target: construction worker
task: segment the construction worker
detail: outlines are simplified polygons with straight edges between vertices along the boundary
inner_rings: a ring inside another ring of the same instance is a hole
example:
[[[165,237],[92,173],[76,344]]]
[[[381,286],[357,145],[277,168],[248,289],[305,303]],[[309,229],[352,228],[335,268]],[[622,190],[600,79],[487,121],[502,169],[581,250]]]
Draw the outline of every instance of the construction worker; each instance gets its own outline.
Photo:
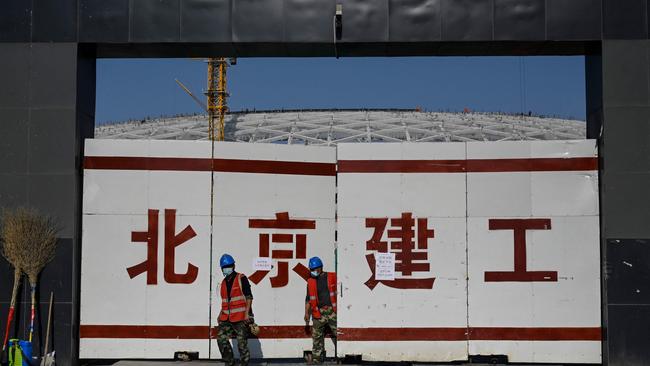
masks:
[[[220,291],[222,301],[221,304],[221,311],[218,318],[218,346],[224,362],[227,366],[232,366],[235,364],[232,347],[230,341],[233,335],[236,335],[240,357],[240,362],[242,366],[247,366],[250,359],[250,355],[247,338],[248,334],[248,325],[253,320],[252,305],[253,298],[249,281],[245,275],[235,272],[235,262],[233,257],[228,254],[223,254],[220,259],[220,265],[224,278],[221,284]]]
[[[334,337],[336,337],[337,327],[336,304],[337,296],[336,287],[337,285],[336,274],[331,272],[323,272],[323,264],[320,258],[316,257],[312,257],[309,261],[308,265],[311,275],[307,282],[307,291],[304,320],[308,324],[311,315],[313,321],[312,336],[313,343],[312,358],[312,364],[319,364],[323,362],[325,353],[324,344],[324,335],[325,329],[328,325]]]

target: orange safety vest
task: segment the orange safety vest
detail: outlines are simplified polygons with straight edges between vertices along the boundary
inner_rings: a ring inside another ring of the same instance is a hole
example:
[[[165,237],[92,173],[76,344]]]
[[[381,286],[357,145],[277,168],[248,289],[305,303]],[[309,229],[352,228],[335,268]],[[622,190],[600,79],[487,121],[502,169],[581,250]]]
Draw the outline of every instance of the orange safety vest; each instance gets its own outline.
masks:
[[[243,275],[239,273],[237,273],[232,285],[230,295],[230,301],[228,298],[226,279],[222,280],[221,287],[222,308],[219,317],[219,321],[224,321],[237,322],[245,320],[246,312],[246,299],[243,293],[241,279]]]
[[[318,300],[317,279],[312,277],[307,280],[309,300],[310,306],[312,310],[312,314],[313,318],[318,319],[321,317],[318,304]],[[336,303],[337,297],[337,281],[336,274],[328,272],[327,275],[327,281],[330,298],[334,312],[336,313],[337,307]]]

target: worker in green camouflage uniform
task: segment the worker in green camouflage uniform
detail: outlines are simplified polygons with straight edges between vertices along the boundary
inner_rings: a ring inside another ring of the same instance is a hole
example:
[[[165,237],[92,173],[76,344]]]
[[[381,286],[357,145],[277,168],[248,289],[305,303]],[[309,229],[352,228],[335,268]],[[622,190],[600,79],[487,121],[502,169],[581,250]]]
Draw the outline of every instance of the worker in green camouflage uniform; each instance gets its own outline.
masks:
[[[313,344],[311,364],[319,364],[323,362],[325,354],[324,341],[324,337],[327,327],[329,327],[335,341],[337,332],[336,297],[337,299],[336,286],[336,274],[331,272],[323,272],[323,264],[319,257],[314,257],[309,260],[309,267],[311,274],[307,284],[307,291],[304,321],[309,324],[310,316],[313,320],[312,335]]]
[[[221,286],[222,309],[219,315],[217,341],[224,363],[228,366],[234,366],[235,362],[232,348],[230,342],[233,336],[236,336],[240,355],[241,366],[247,366],[250,359],[250,352],[248,346],[249,325],[253,321],[252,304],[253,298],[250,283],[247,277],[234,271],[235,265],[234,260],[229,254],[224,254],[220,260],[220,264],[224,277]]]

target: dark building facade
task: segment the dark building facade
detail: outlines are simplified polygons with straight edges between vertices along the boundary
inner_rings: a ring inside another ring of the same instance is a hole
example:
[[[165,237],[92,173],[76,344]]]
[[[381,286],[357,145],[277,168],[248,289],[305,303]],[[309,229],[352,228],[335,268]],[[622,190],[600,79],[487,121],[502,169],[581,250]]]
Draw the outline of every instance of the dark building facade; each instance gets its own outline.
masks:
[[[100,58],[134,57],[283,56],[328,56],[332,57],[418,55],[584,55],[586,59],[587,120],[589,137],[600,139],[601,230],[603,283],[603,360],[608,365],[644,365],[650,363],[650,348],[644,344],[650,337],[650,291],[634,291],[647,288],[650,253],[650,37],[650,0],[54,0],[5,0],[0,3],[0,206],[30,205],[58,218],[63,227],[56,261],[46,269],[40,289],[39,325],[44,331],[48,293],[55,291],[55,347],[61,364],[78,364],[79,287],[83,138],[93,137],[95,100],[95,59]],[[11,286],[10,268],[3,260],[0,264],[0,314],[6,314]],[[23,290],[19,308],[19,323],[28,323],[29,295]],[[343,10],[339,23],[334,19],[337,3]],[[634,273],[621,263],[623,259],[634,265]]]

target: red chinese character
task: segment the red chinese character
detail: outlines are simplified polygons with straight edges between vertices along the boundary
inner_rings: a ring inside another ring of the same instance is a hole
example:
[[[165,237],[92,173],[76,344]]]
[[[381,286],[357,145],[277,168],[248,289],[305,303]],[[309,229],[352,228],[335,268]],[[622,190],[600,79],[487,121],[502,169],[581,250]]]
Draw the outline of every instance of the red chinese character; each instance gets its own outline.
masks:
[[[405,212],[398,218],[390,218],[390,224],[396,229],[389,229],[387,237],[394,240],[390,242],[382,240],[389,218],[366,218],[366,227],[374,229],[372,237],[366,243],[366,250],[388,253],[390,244],[390,251],[395,253],[395,272],[401,272],[403,277],[391,281],[375,279],[375,258],[373,253],[367,254],[366,259],[373,275],[365,284],[372,290],[379,283],[395,288],[404,289],[431,289],[436,278],[403,278],[410,276],[415,272],[428,272],[431,264],[422,261],[428,260],[428,240],[434,237],[434,231],[427,228],[427,218],[417,218],[417,250],[413,239],[416,237],[415,222],[412,213]]]
[[[306,259],[307,235],[305,234],[281,233],[259,233],[259,257],[270,257],[274,259]],[[249,228],[262,229],[297,229],[302,230],[307,229],[311,230],[315,229],[315,220],[300,220],[290,219],[288,212],[275,213],[276,219],[249,219]],[[277,273],[275,277],[270,278],[272,288],[285,287],[288,283],[289,265],[288,261],[279,261]],[[299,263],[293,267],[294,271],[306,281],[310,277],[309,269],[301,263]],[[256,284],[266,277],[269,271],[257,271],[249,276],[249,280]],[[295,243],[295,258],[293,250],[289,249],[278,249],[270,250],[270,242],[287,245]]]
[[[489,219],[489,230],[513,230],[514,236],[514,271],[493,271],[485,272],[484,277],[485,282],[558,282],[558,275],[557,271],[527,271],[526,238],[526,230],[551,230],[551,219]]]
[[[166,208],[165,213],[164,254],[164,278],[167,283],[175,283],[186,284],[193,283],[196,279],[198,275],[198,267],[188,262],[186,273],[176,273],[175,268],[175,249],[197,235],[189,224],[179,234],[175,234],[176,210]],[[158,218],[159,210],[154,210],[150,209],[148,212],[148,229],[144,232],[132,232],[132,242],[143,242],[147,243],[147,258],[144,262],[126,269],[131,279],[145,272],[147,273],[147,285],[156,285],[157,281],[158,263],[157,259],[158,247]]]

